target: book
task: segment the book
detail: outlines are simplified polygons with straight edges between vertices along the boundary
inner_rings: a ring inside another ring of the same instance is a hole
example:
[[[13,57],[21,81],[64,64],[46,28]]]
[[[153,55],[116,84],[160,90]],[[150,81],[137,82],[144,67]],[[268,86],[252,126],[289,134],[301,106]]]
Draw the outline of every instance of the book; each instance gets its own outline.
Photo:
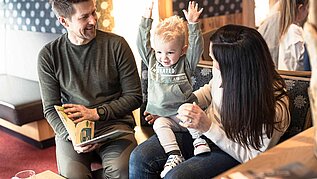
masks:
[[[101,135],[90,140],[85,141],[79,144],[77,144],[77,146],[81,146],[97,143],[106,142],[104,141],[112,140],[119,137],[129,134],[133,134],[133,132],[131,131],[119,129],[115,130],[114,130],[105,134]]]
[[[90,140],[94,138],[94,123],[93,121],[85,120],[80,122],[76,124],[70,119],[64,111],[64,108],[61,106],[57,106],[55,105],[54,107],[57,112],[67,131],[74,145],[78,146],[79,145],[83,142],[89,141]]]
[[[133,131],[131,131],[119,129],[111,131],[108,132],[99,136],[94,136],[94,128],[95,122],[87,120],[82,121],[76,124],[71,119],[66,116],[68,115],[64,112],[64,108],[62,106],[58,106],[54,105],[55,108],[64,125],[66,129],[69,134],[74,146],[79,146],[79,147],[91,144],[104,142],[108,140],[110,140],[129,134],[133,133]]]

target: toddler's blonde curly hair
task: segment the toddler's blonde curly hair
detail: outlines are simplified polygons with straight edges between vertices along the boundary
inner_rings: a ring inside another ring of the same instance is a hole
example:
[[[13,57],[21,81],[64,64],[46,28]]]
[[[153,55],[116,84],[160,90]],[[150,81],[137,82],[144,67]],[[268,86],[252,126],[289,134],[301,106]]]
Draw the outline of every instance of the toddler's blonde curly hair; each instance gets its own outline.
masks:
[[[158,24],[154,32],[155,38],[157,38],[164,42],[169,42],[173,40],[177,40],[181,42],[180,43],[184,45],[185,43],[186,34],[187,28],[185,24],[183,19],[181,17],[174,15],[176,16],[172,16],[165,19]]]

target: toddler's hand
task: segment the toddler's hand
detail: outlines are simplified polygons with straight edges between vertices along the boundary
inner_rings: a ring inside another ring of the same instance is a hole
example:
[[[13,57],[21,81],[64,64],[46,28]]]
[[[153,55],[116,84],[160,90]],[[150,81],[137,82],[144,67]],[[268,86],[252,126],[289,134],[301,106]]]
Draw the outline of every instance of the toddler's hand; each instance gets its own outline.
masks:
[[[151,113],[145,112],[144,113],[145,119],[148,123],[149,124],[153,124],[154,122],[159,116],[150,114]]]
[[[201,8],[198,12],[198,3],[197,3],[194,1],[190,1],[188,5],[188,9],[187,12],[184,8],[183,12],[189,24],[190,23],[194,23],[198,22],[199,17],[203,10],[203,8]]]
[[[146,6],[145,11],[143,17],[146,18],[151,18],[152,16],[152,12],[154,4],[154,3],[155,2],[151,1],[152,2],[147,5]]]

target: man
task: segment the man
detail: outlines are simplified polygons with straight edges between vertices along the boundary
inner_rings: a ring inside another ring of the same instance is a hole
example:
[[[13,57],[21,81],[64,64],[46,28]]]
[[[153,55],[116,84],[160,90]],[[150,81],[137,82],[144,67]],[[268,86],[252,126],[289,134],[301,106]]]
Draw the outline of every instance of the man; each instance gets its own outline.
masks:
[[[90,170],[90,165],[95,156],[99,156],[102,160],[103,170],[103,178],[128,178],[128,162],[130,154],[137,144],[133,134],[129,134],[106,143],[89,145],[81,147],[74,147],[64,126],[54,108],[54,105],[63,105],[69,118],[73,119],[75,123],[85,120],[95,121],[95,137],[117,129],[123,129],[133,131],[134,125],[134,120],[132,115],[132,111],[140,106],[142,102],[141,86],[133,54],[126,41],[121,37],[114,34],[96,30],[97,18],[95,4],[95,0],[50,0],[53,10],[61,24],[66,28],[67,32],[55,40],[49,43],[40,51],[38,59],[38,71],[44,109],[44,113],[46,118],[56,133],[56,156],[59,173],[65,177],[70,178],[90,178],[94,177]]]

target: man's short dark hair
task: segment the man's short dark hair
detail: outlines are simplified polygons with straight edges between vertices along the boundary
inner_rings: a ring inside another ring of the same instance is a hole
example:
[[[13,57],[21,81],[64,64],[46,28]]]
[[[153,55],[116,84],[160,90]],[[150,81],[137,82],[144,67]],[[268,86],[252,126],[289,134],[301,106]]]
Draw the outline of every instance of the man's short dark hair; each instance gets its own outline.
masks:
[[[53,11],[57,17],[64,16],[62,17],[70,18],[71,16],[74,12],[73,7],[72,5],[80,2],[91,1],[89,0],[49,0],[49,2],[51,5]]]

